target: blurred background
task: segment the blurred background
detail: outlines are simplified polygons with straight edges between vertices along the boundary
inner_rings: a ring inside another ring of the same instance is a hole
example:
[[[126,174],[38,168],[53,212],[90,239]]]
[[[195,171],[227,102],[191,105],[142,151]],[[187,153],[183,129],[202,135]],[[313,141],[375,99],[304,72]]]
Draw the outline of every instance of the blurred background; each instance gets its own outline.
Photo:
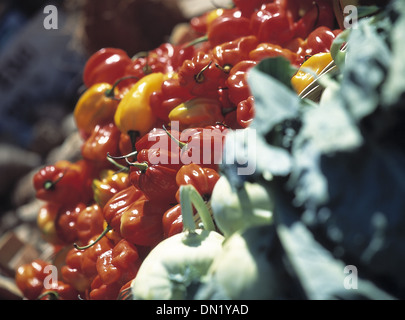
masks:
[[[0,0],[0,298],[9,297],[13,285],[7,282],[13,277],[13,268],[26,260],[38,257],[39,253],[33,245],[40,241],[35,231],[39,203],[35,199],[32,184],[32,176],[43,165],[52,164],[58,160],[75,160],[80,154],[80,139],[76,131],[72,115],[77,99],[83,91],[82,74],[84,64],[91,54],[104,47],[114,47],[126,50],[129,56],[152,49],[169,40],[175,27],[183,25],[193,17],[230,1],[212,0],[62,0],[54,1],[32,0]],[[57,10],[57,29],[46,29],[43,21],[50,15],[43,9],[48,5],[53,5]]]

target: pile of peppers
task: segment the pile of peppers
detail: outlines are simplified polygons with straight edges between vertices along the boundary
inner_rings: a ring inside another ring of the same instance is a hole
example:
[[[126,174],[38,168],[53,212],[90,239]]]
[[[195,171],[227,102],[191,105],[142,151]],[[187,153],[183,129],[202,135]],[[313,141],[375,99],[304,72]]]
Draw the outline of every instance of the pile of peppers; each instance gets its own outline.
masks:
[[[215,9],[193,18],[188,23],[196,40],[179,44],[164,43],[155,49],[129,57],[126,52],[118,48],[104,48],[94,53],[88,60],[83,71],[83,82],[86,89],[77,102],[74,111],[74,119],[83,141],[81,148],[81,159],[76,162],[62,161],[41,168],[32,179],[37,198],[43,202],[37,221],[44,240],[54,246],[56,262],[37,259],[18,268],[15,278],[16,284],[26,299],[74,299],[107,300],[116,299],[127,289],[148,253],[161,241],[183,230],[179,191],[181,185],[192,184],[207,203],[220,176],[219,166],[221,150],[216,150],[216,139],[224,141],[227,131],[248,128],[255,115],[254,100],[248,85],[247,78],[248,71],[264,58],[282,56],[298,69],[309,57],[329,51],[332,42],[341,31],[337,25],[330,0],[233,0],[232,7]],[[48,265],[57,265],[57,281],[45,289],[44,281],[49,274]],[[208,138],[203,133],[207,130],[212,133]],[[201,158],[209,152],[209,160]]]

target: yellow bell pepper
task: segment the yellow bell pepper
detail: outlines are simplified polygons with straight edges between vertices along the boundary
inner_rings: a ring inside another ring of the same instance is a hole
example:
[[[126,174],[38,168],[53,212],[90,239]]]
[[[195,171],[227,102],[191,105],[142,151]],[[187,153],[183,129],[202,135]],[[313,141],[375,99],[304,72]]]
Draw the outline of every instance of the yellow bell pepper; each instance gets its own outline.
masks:
[[[149,99],[152,92],[161,90],[161,86],[164,81],[170,77],[170,75],[158,72],[154,72],[143,77],[132,86],[119,103],[114,116],[114,120],[116,125],[122,133],[129,134],[135,132],[141,136],[147,133],[152,129],[156,119],[155,115],[154,115],[150,106]]]
[[[106,205],[110,198],[120,191],[128,187],[129,187],[130,183],[127,172],[116,172],[110,169],[105,169],[100,174],[100,178],[92,180],[92,188],[95,202],[102,208]]]
[[[318,76],[327,66],[333,60],[331,54],[328,52],[322,52],[313,55],[306,60],[301,66],[295,75],[292,77],[291,82],[293,89],[299,94],[315,79],[312,73],[308,72],[308,68],[309,69]]]
[[[168,116],[171,122],[178,121],[181,130],[182,129],[192,127],[196,127],[209,125],[213,125],[217,122],[221,122],[225,119],[222,114],[221,104],[217,99],[213,99],[202,97],[197,97],[182,103],[170,111]]]
[[[102,123],[112,122],[114,118],[114,115],[118,105],[118,100],[113,97],[117,93],[115,88],[109,83],[97,83],[92,86],[82,94],[76,104],[73,114],[78,130],[87,135],[91,134],[96,126]]]

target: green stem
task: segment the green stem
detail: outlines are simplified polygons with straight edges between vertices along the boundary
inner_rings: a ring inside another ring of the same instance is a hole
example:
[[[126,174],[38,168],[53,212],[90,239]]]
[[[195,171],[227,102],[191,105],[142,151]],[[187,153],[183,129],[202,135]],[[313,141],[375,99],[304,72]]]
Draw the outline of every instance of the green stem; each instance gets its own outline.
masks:
[[[208,35],[203,35],[205,36],[202,36],[191,41],[184,46],[184,48],[187,48],[195,45],[200,43],[208,41]]]
[[[50,296],[50,300],[59,300],[60,298],[60,296],[58,292],[51,290],[50,291],[46,291],[40,295],[38,296],[37,300],[41,300],[42,298],[46,296]]]
[[[106,97],[116,100],[120,101],[122,99],[116,98],[114,93],[115,89],[118,85],[121,82],[125,80],[132,79],[140,80],[139,79],[139,77],[133,76],[126,76],[121,78],[116,81],[115,82],[111,88],[111,89],[106,90],[105,93]]]
[[[125,157],[126,162],[131,166],[135,167],[143,172],[145,172],[149,167],[148,163],[146,162],[141,162],[143,163],[137,162],[131,162],[126,158]]]
[[[119,169],[119,172],[128,172],[129,170],[129,168],[124,166],[120,164],[115,160],[107,155],[107,160]]]
[[[107,226],[94,242],[91,243],[85,246],[79,246],[75,243],[72,245],[78,250],[83,250],[87,249],[91,247],[100,241],[112,228],[110,225],[107,225]]]
[[[187,146],[187,143],[182,142],[176,138],[168,131],[164,125],[163,124],[163,128],[166,133],[173,141],[177,143],[180,148],[181,149],[182,149]]]
[[[67,171],[67,168],[65,168],[65,169],[55,181],[53,181],[49,180],[45,182],[43,186],[45,190],[53,190],[56,184],[63,178]]]
[[[180,202],[184,229],[190,232],[195,232],[196,226],[194,220],[193,211],[192,207],[194,206],[196,208],[197,212],[200,217],[203,224],[205,230],[211,231],[215,231],[215,226],[210,213],[203,199],[194,186],[190,185],[181,185],[180,188]]]

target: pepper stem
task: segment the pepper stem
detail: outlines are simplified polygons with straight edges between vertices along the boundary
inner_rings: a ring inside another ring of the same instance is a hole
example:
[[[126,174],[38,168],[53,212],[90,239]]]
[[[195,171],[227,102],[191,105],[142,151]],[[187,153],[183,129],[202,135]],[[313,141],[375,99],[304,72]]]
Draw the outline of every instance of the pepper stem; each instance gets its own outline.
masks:
[[[209,40],[208,37],[208,35],[203,35],[205,36],[202,36],[191,41],[184,46],[184,48],[187,48],[203,42],[205,42]]]
[[[135,146],[136,140],[140,135],[139,131],[133,130],[131,130],[127,132],[128,135],[130,139],[131,143],[132,151],[134,152],[136,151]]]
[[[210,213],[203,199],[193,185],[180,185],[180,201],[183,223],[184,229],[190,232],[195,232],[196,227],[193,214],[193,210],[192,206],[194,206],[197,212],[200,217],[203,224],[205,230],[211,231],[215,231],[215,226]]]
[[[145,172],[148,168],[149,166],[147,162],[141,162],[143,163],[137,162],[131,162],[126,158],[125,157],[125,161],[131,166],[135,167],[143,172]]]
[[[233,66],[229,64],[225,64],[224,66],[222,66],[217,63],[215,63],[215,66],[222,71],[227,74],[231,71],[232,67]]]
[[[107,155],[106,159],[115,166],[119,169],[118,172],[128,172],[129,170],[129,168],[122,165],[118,163],[115,159],[111,157],[110,158],[108,154]]]
[[[46,296],[50,296],[50,300],[59,300],[60,298],[60,296],[58,292],[57,291],[49,290],[50,291],[46,291],[41,294],[37,297],[37,300],[41,300],[42,298]]]
[[[194,77],[196,82],[198,83],[202,83],[205,79],[204,74],[205,70],[207,70],[210,66],[212,63],[212,61],[210,61],[207,65],[202,68]]]
[[[177,143],[180,148],[181,149],[182,149],[187,146],[187,143],[182,142],[176,138],[168,131],[164,125],[162,126],[167,135],[175,142]]]
[[[105,229],[103,231],[98,237],[95,241],[85,246],[79,246],[75,243],[72,245],[78,250],[85,250],[91,247],[101,240],[112,228],[110,225],[107,225]]]
[[[51,181],[49,180],[45,182],[43,186],[45,190],[52,190],[55,186],[64,176],[67,170],[67,168],[65,168],[65,169],[55,181]]]
[[[134,79],[139,80],[139,77],[133,76],[127,76],[121,78],[116,81],[115,82],[111,88],[105,91],[105,93],[106,97],[111,98],[111,99],[120,101],[122,99],[116,98],[114,93],[115,89],[122,81],[130,79]]]

